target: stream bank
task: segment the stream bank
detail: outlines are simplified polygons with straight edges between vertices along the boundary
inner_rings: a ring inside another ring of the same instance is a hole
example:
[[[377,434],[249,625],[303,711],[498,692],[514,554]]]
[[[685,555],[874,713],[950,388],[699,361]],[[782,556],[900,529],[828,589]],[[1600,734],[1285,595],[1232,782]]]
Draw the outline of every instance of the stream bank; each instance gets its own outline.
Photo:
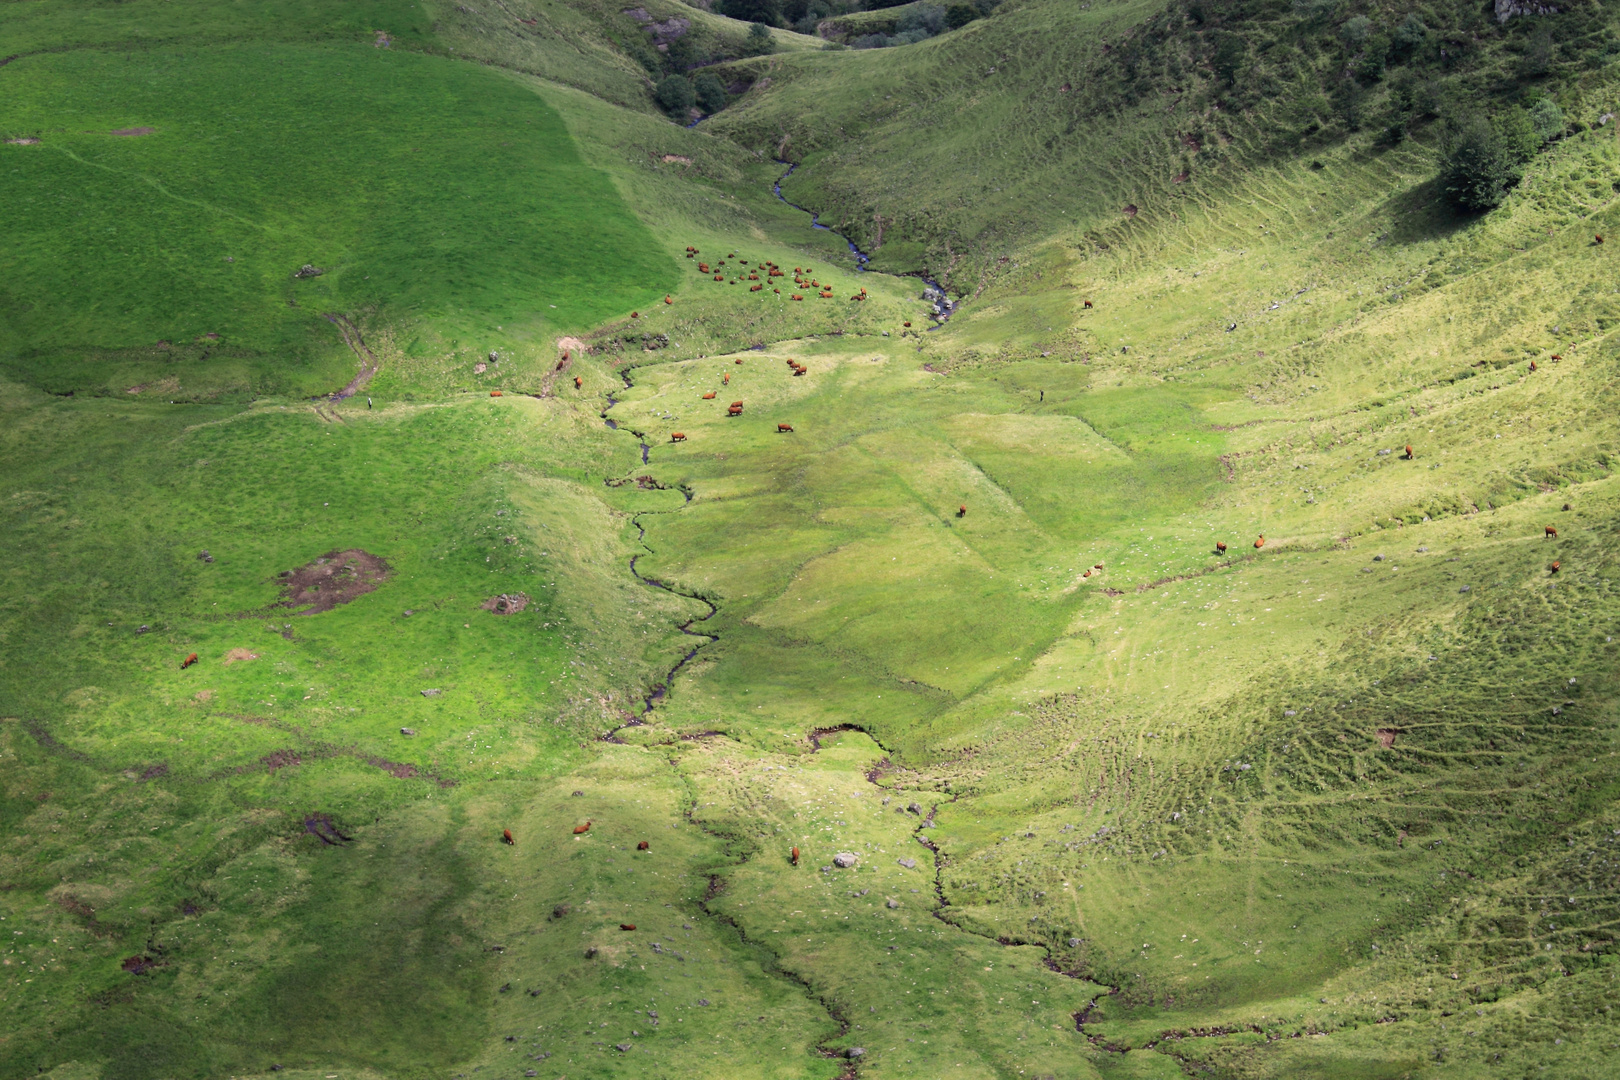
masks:
[[[798,164],[777,159],[777,163],[786,165],[787,169],[773,184],[773,194],[784,204],[810,216],[812,229],[827,231],[844,240],[857,264],[857,273],[869,272],[880,273],[869,268],[870,255],[860,250],[852,239],[819,222],[819,212],[812,211],[788,200],[782,193],[782,183],[798,168]],[[936,325],[929,329],[936,329],[950,318],[958,305],[950,299],[947,290],[939,283],[919,272],[914,275],[892,275],[917,277],[924,282],[925,287],[920,298],[931,305]]]

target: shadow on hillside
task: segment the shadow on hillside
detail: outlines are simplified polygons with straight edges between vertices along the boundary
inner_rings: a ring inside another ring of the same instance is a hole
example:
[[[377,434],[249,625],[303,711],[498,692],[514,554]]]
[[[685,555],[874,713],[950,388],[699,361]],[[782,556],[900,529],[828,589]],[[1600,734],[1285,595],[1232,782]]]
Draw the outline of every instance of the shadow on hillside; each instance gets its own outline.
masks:
[[[1392,225],[1382,239],[1387,243],[1410,244],[1445,239],[1476,221],[1476,216],[1459,213],[1446,198],[1438,176],[1392,195],[1384,205]]]

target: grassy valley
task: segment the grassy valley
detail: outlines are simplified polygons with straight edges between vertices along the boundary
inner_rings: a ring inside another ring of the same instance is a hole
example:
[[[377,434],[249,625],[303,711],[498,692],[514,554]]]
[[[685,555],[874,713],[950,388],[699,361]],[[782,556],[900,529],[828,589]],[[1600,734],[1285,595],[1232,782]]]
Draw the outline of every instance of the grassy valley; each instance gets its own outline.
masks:
[[[1617,1036],[1616,453],[1619,25],[1598,0],[1545,14],[1514,5],[1009,0],[945,20],[922,10],[525,1],[17,4],[1,21],[0,532],[0,1076],[93,1080],[201,1077],[1342,1078],[1607,1076]],[[935,36],[867,48],[907,20]]]

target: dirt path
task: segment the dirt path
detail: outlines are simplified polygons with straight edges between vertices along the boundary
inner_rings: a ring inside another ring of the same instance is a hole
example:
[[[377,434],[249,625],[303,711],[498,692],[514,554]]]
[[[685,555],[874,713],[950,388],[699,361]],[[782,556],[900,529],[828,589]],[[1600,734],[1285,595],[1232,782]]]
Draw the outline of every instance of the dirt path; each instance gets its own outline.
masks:
[[[335,325],[343,339],[360,361],[362,368],[344,388],[328,396],[327,400],[337,402],[353,396],[365,387],[380,368],[380,363],[364,341],[358,329],[347,317],[337,313],[327,313],[323,316]]]

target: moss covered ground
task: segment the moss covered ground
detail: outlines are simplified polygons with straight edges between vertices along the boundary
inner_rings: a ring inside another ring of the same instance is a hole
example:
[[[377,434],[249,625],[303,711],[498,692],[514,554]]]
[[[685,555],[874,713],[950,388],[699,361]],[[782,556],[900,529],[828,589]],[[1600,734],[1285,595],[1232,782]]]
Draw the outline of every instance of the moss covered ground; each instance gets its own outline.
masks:
[[[686,129],[652,106],[639,18],[594,3],[63,4],[30,0],[0,24],[0,216],[0,938],[0,1075],[84,1080],[222,1076],[379,1077],[1603,1077],[1616,1051],[1616,848],[1616,292],[1608,234],[1617,209],[1608,15],[1580,6],[1542,43],[1533,24],[1426,9],[1435,49],[1359,81],[1359,122],[1338,97],[1339,24],[1356,13],[1393,28],[1395,13],[1355,3],[1313,31],[1316,6],[1008,3],[968,28],[896,50],[824,52],[781,30],[774,55],[743,57],[745,26],[669,0],[644,13],[684,19],[738,93],[729,109]],[[1435,182],[1441,123],[1413,105],[1400,141],[1371,120],[1431,77],[1459,100],[1556,97],[1568,120],[1499,209],[1471,218],[1446,210]],[[860,242],[877,273],[771,190],[782,192]],[[959,307],[937,327],[914,272],[945,283]]]

